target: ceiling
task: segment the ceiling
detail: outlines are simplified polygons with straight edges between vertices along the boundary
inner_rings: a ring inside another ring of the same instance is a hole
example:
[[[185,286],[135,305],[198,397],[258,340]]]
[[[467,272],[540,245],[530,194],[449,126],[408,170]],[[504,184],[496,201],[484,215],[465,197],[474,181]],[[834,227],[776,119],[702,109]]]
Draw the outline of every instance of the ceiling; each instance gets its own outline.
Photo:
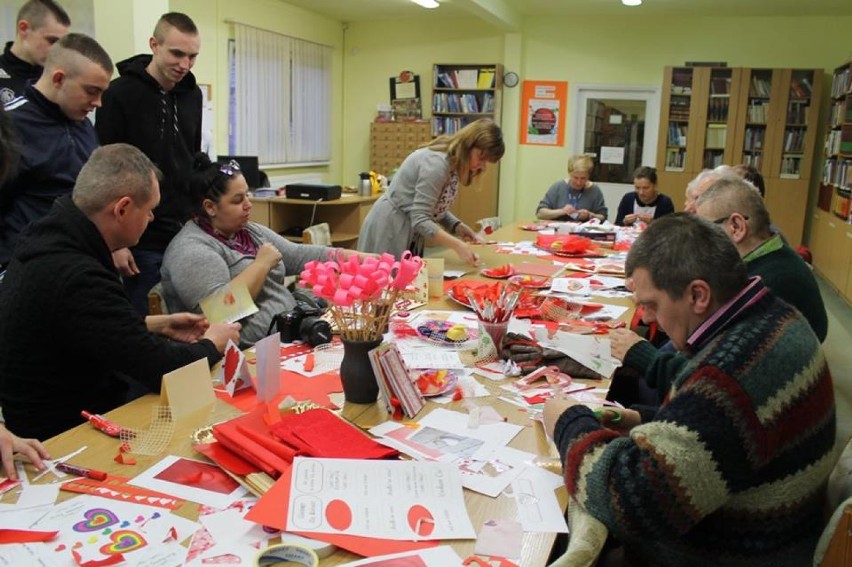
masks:
[[[482,18],[485,13],[501,14],[501,7],[506,8],[520,18],[527,16],[559,17],[624,15],[661,16],[821,16],[852,15],[852,1],[848,0],[646,0],[641,7],[622,7],[620,0],[438,0],[441,6],[435,9],[424,9],[408,0],[281,0],[285,2],[343,22],[383,21],[416,18],[445,18],[464,17],[474,15]],[[486,14],[484,19],[492,19]]]

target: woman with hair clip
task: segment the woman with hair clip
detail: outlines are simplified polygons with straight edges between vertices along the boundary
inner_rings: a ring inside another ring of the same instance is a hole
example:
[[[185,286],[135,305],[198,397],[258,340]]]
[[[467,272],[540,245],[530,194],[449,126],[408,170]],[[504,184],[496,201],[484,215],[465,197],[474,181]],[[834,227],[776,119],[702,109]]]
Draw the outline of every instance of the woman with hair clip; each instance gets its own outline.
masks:
[[[426,240],[432,245],[450,248],[466,263],[476,265],[480,260],[467,243],[483,243],[482,239],[468,226],[449,211],[456,197],[459,185],[469,185],[475,177],[485,171],[488,163],[495,163],[503,156],[505,149],[501,129],[491,119],[480,119],[466,126],[451,136],[439,136],[431,142],[409,154],[393,177],[389,189],[374,203],[361,228],[358,247],[361,251],[377,253],[391,253],[398,258],[406,249],[417,255],[422,255]]]
[[[274,315],[292,310],[297,302],[285,285],[285,276],[299,274],[307,261],[327,259],[332,248],[290,242],[267,227],[250,221],[251,203],[248,197],[248,186],[236,161],[225,164],[212,163],[205,153],[197,153],[188,187],[195,210],[193,219],[186,223],[166,249],[161,273],[164,297],[170,311],[199,311],[199,302],[228,284],[246,286],[260,311],[241,320],[241,346],[251,345],[268,335]]]

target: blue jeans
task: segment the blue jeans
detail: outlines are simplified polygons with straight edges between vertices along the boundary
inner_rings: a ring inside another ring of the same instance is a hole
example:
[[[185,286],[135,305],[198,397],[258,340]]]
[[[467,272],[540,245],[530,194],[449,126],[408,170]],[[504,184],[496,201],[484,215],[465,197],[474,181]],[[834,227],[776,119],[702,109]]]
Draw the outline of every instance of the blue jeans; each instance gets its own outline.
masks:
[[[123,277],[124,286],[129,296],[134,309],[143,316],[148,316],[148,293],[161,280],[160,269],[163,261],[164,253],[159,251],[150,250],[132,249],[135,262],[140,273],[130,277]]]

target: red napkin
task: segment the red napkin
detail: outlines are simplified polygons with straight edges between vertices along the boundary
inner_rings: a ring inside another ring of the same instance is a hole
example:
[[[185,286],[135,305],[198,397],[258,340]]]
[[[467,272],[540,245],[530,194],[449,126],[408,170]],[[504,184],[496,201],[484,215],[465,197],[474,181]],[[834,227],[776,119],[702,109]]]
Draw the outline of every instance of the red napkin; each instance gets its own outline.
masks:
[[[287,415],[271,427],[272,435],[286,444],[296,449],[300,455],[321,458],[376,459],[390,459],[398,457],[399,452],[378,443],[353,426],[324,409],[313,409],[300,414]]]

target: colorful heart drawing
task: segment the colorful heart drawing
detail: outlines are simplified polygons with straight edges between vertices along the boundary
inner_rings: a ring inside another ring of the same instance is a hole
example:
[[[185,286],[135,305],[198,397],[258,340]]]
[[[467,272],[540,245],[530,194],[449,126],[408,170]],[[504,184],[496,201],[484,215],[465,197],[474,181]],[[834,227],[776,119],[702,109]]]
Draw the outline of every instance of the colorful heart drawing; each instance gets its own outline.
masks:
[[[114,555],[126,553],[139,549],[147,545],[147,541],[139,533],[128,530],[120,530],[110,535],[110,539],[112,543],[106,544],[100,547],[99,551],[105,555]]]
[[[120,526],[121,528],[125,528],[129,526],[130,524],[130,522],[126,520],[122,522]]]
[[[113,532],[111,528],[106,528],[102,533],[102,535],[108,535]]]
[[[117,524],[119,520],[115,514],[109,510],[101,508],[94,508],[85,512],[84,515],[85,520],[79,522],[73,525],[73,530],[77,532],[86,532],[97,531],[112,525]]]

